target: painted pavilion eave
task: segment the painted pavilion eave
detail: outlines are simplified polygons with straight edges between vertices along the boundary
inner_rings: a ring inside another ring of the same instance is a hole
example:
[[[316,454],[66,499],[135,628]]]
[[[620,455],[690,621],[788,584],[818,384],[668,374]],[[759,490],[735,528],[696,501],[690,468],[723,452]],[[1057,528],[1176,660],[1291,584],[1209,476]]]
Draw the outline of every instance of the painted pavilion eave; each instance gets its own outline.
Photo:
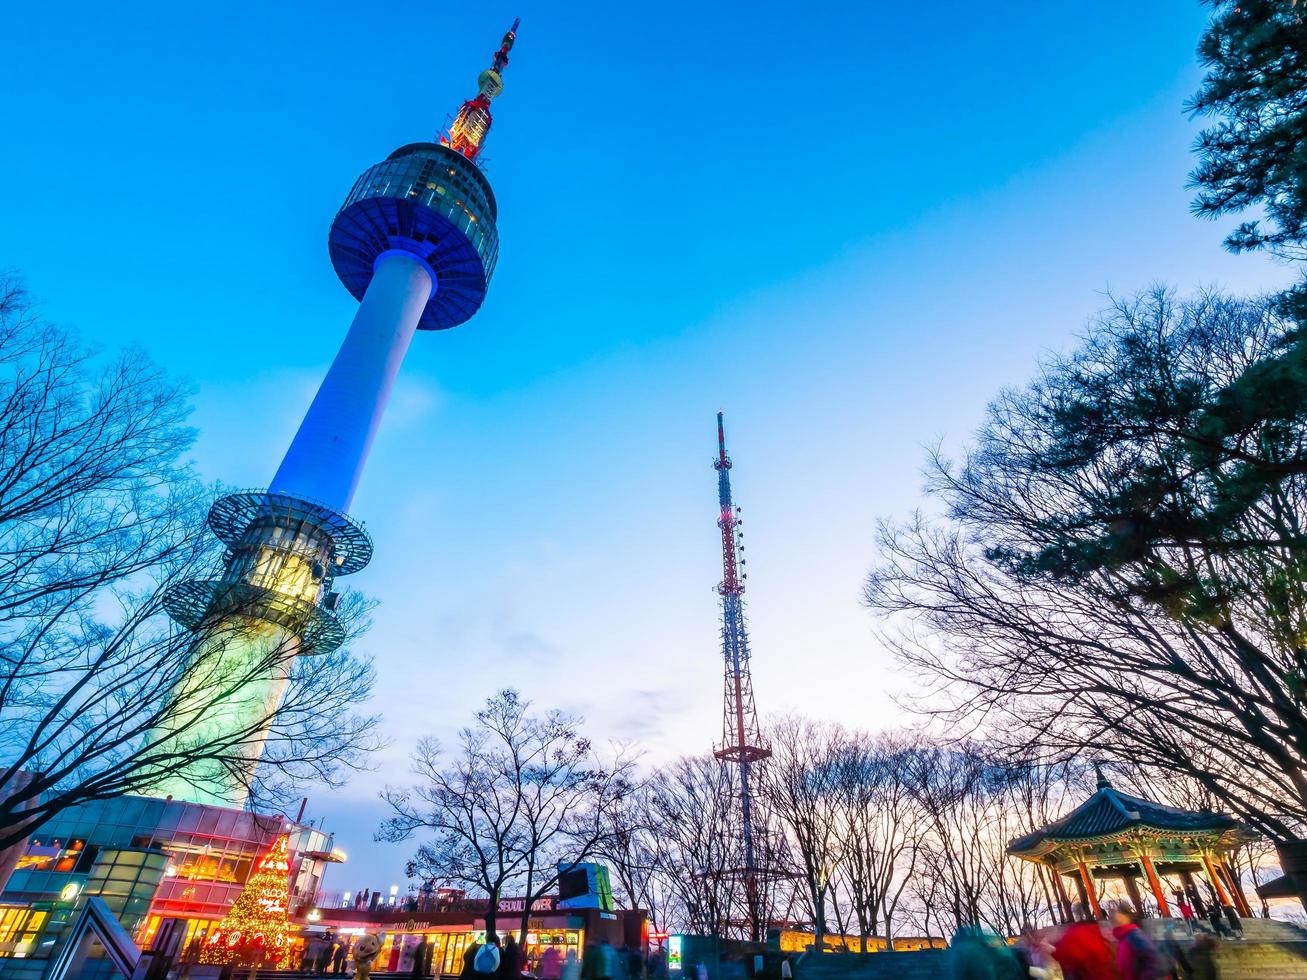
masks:
[[[1130,852],[1136,851],[1142,846],[1151,849],[1160,844],[1180,845],[1168,850],[1188,852],[1194,863],[1201,864],[1202,853],[1227,849],[1240,843],[1247,835],[1239,828],[1217,828],[1179,833],[1174,830],[1142,824],[1121,830],[1088,837],[1083,836],[1069,837],[1046,836],[1028,847],[1016,849],[1009,845],[1008,854],[1021,859],[1056,867],[1069,874],[1079,861],[1093,862],[1094,857],[1117,857],[1092,852],[1115,846]],[[1096,862],[1105,866],[1115,863],[1125,863],[1132,859],[1122,855],[1120,862]],[[1061,860],[1052,859],[1060,853],[1066,856]]]

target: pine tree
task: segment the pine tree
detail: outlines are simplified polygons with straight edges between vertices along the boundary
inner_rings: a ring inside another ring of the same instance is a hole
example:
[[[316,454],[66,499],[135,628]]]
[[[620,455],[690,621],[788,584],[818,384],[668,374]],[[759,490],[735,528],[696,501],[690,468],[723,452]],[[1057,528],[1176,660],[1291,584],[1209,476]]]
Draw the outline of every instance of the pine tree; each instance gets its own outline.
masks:
[[[277,967],[282,965],[288,954],[288,911],[290,884],[289,835],[283,834],[274,840],[268,851],[260,858],[244,889],[215,931],[208,936],[201,954],[201,962],[207,964],[239,964]]]
[[[1193,210],[1211,218],[1258,208],[1259,218],[1242,222],[1225,240],[1233,251],[1265,248],[1300,259],[1307,253],[1307,4],[1292,0],[1204,0],[1215,12],[1197,52],[1207,72],[1202,87],[1189,105],[1193,113],[1217,118],[1217,124],[1203,131],[1196,147],[1201,159],[1191,178],[1198,191]]]

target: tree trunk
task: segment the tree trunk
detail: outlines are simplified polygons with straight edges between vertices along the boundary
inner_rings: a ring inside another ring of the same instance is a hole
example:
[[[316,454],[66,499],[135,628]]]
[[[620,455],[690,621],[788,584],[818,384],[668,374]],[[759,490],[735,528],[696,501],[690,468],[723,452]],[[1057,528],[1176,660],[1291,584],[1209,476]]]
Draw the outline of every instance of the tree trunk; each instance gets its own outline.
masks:
[[[496,889],[488,896],[485,917],[485,924],[486,940],[489,941],[492,936],[496,935],[497,929],[497,916],[499,896],[499,891]]]
[[[525,893],[518,940],[520,946],[525,952],[529,922],[533,902],[532,894],[534,873],[533,868],[529,868],[527,873]]]

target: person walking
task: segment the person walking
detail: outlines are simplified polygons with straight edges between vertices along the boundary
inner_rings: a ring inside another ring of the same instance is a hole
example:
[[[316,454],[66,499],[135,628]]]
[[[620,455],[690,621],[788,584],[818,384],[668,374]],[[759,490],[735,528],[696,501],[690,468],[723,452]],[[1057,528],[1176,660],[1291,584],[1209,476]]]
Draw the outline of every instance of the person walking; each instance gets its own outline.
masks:
[[[1084,905],[1077,904],[1074,910],[1073,923],[1066,928],[1053,947],[1052,956],[1061,969],[1065,980],[1115,980],[1115,970],[1113,953],[1098,922],[1088,911]]]
[[[522,965],[521,951],[514,934],[510,933],[503,945],[500,954],[500,962],[497,974],[498,980],[520,980]]]
[[[1194,909],[1182,892],[1177,892],[1178,900],[1177,904],[1182,918],[1190,935],[1194,934]]]
[[[1022,980],[1022,968],[1017,958],[1005,942],[977,926],[972,925],[960,928],[953,938],[950,953],[951,980]]]
[[[475,942],[469,942],[462,955],[462,969],[460,974],[461,980],[471,980],[475,975],[474,963],[476,955],[482,944]]]
[[[1122,980],[1165,980],[1171,973],[1159,948],[1139,926],[1140,914],[1132,907],[1122,903],[1113,913],[1113,934],[1117,941],[1116,960],[1118,974]]]
[[[1242,939],[1243,931],[1242,922],[1237,910],[1231,905],[1226,905],[1224,909],[1225,917],[1229,924],[1232,935]]]
[[[556,946],[551,945],[545,949],[540,958],[539,973],[541,980],[560,980],[563,964],[563,955]]]
[[[411,977],[415,980],[422,980],[427,974],[427,962],[430,945],[424,933],[415,950]]]
[[[325,976],[332,960],[337,942],[337,938],[334,932],[329,930],[324,936],[315,965],[315,971],[318,976]]]
[[[1219,945],[1219,940],[1208,934],[1204,933],[1195,936],[1188,955],[1189,967],[1185,980],[1219,980],[1219,970],[1216,963],[1216,955]]]
[[[617,954],[609,942],[605,937],[595,950],[596,958],[596,964],[595,975],[598,980],[615,980],[618,976]]]
[[[472,960],[472,977],[478,980],[488,980],[492,977],[498,977],[501,963],[500,939],[496,933],[488,933],[483,944],[477,948]]]
[[[568,949],[563,961],[560,974],[560,980],[581,980],[582,965],[575,948],[572,947]]]
[[[348,953],[349,943],[343,936],[338,943],[332,958],[332,974],[338,976],[344,974]]]
[[[1224,921],[1221,909],[1215,902],[1210,907],[1208,913],[1208,920],[1210,924],[1212,935],[1219,937],[1225,937],[1228,933],[1228,928]]]
[[[1179,939],[1180,933],[1179,927],[1172,922],[1167,924],[1164,939],[1161,945],[1169,970],[1168,976],[1179,980],[1179,978],[1188,978],[1191,974],[1191,968],[1188,954]]]
[[[312,936],[305,942],[301,956],[300,967],[301,972],[312,974],[316,969],[316,963],[321,951],[322,940],[316,936]]]
[[[1028,925],[1023,928],[1021,936],[1013,948],[1019,958],[1023,960],[1027,976],[1036,980],[1047,980],[1055,973],[1055,964],[1052,958],[1052,945],[1032,926]]]

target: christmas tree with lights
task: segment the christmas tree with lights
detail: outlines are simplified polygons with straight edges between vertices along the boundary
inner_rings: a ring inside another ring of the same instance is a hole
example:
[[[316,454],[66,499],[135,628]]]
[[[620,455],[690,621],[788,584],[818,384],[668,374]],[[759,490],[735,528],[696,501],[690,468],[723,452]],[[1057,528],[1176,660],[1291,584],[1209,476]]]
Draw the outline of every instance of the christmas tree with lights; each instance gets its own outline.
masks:
[[[228,964],[277,967],[282,965],[288,954],[287,928],[290,884],[289,834],[282,834],[274,840],[268,851],[261,857],[241,894],[215,930],[206,939],[200,959],[204,964]]]

